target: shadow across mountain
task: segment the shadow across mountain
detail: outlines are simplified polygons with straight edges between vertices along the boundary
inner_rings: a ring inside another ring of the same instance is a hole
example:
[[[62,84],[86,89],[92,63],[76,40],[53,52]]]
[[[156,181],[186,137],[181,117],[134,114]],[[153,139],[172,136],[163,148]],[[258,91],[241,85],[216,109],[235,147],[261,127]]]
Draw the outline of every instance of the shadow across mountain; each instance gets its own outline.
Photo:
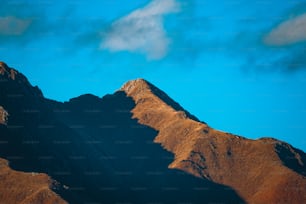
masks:
[[[282,161],[284,165],[301,175],[306,176],[306,170],[304,165],[306,164],[306,154],[302,151],[291,146],[292,145],[286,144],[277,144],[275,148],[276,148],[276,151],[279,157]]]
[[[69,102],[61,103],[44,98],[38,87],[33,87],[21,73],[0,62],[0,103],[2,114],[0,129],[0,156],[8,160],[12,168],[22,171],[46,173],[59,182],[55,185],[47,184],[63,198],[72,204],[115,203],[243,203],[302,203],[306,200],[305,163],[305,153],[284,142],[271,138],[262,138],[258,140],[251,140],[216,130],[200,122],[177,103],[156,87],[142,79],[129,81],[116,93],[101,98],[88,94],[73,98]],[[9,187],[19,194],[26,194],[25,190],[3,182],[2,189]],[[28,192],[38,197],[51,195],[43,193],[38,195],[31,187]],[[3,180],[12,181],[6,174],[2,174]],[[2,192],[5,198],[13,196]],[[21,179],[18,184],[29,181]],[[33,176],[33,185],[38,184]],[[169,164],[176,169],[168,169]],[[34,173],[26,175],[38,175]]]
[[[196,121],[200,122],[200,121],[197,117],[193,115],[183,108],[180,104],[176,102],[172,99],[164,92],[149,82],[147,80],[146,82],[150,87],[150,89],[153,93],[155,95],[161,99],[164,102],[168,105],[172,107],[174,110],[179,111],[183,111],[186,115],[189,118]],[[206,124],[205,122],[201,121],[202,123]]]
[[[45,172],[65,186],[54,190],[70,203],[204,203],[245,203],[234,190],[226,186],[220,185],[207,180],[195,177],[174,169],[168,169],[168,165],[173,161],[173,155],[165,150],[158,144],[153,142],[158,132],[148,127],[140,124],[132,117],[131,111],[135,105],[133,100],[120,91],[102,98],[91,95],[85,95],[72,99],[68,102],[61,103],[45,99],[39,94],[29,92],[28,94],[16,84],[9,86],[14,87],[3,92],[2,86],[8,86],[4,81],[1,85],[1,103],[8,111],[10,115],[8,126],[1,126],[0,131],[1,135],[0,156],[9,160],[13,169],[25,171]]]

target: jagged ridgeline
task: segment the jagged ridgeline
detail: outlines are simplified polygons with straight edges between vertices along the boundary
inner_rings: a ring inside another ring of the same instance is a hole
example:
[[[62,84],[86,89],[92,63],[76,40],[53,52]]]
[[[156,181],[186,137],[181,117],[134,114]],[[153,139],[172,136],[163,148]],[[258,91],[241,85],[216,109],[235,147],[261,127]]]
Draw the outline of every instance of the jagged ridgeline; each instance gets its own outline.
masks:
[[[33,87],[21,73],[1,62],[0,105],[1,121],[0,128],[0,156],[10,162],[10,166],[18,171],[37,172],[48,174],[53,180],[49,179],[42,181],[33,177],[32,184],[48,190],[48,194],[43,196],[28,188],[18,188],[18,182],[27,182],[22,177],[15,179],[4,175],[6,181],[14,180],[10,188],[25,195],[17,202],[27,202],[26,198],[41,199],[41,203],[53,203],[54,199],[62,199],[57,202],[82,203],[280,203],[302,203],[306,200],[305,153],[284,142],[269,138],[253,140],[219,131],[202,122],[185,110],[165,93],[152,84],[142,79],[129,81],[119,90],[102,98],[89,94],[80,96],[63,103],[44,98],[38,87]],[[13,195],[4,190],[6,183],[0,182],[0,201],[14,204]],[[7,164],[0,167],[8,169]],[[10,70],[14,70],[13,78]]]

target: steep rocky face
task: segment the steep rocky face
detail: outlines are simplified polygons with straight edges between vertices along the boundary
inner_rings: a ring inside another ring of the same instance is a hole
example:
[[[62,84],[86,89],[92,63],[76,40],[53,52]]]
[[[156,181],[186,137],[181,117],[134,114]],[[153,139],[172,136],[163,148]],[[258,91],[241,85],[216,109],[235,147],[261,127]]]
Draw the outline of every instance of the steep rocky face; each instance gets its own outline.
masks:
[[[283,142],[269,138],[264,138],[257,140],[251,140],[238,136],[212,129],[206,124],[197,121],[189,117],[187,113],[183,110],[177,110],[165,103],[159,95],[161,91],[145,80],[139,79],[127,83],[120,89],[135,100],[136,106],[133,110],[133,118],[138,119],[139,123],[150,126],[159,132],[154,142],[159,143],[166,149],[175,155],[174,161],[169,166],[169,168],[182,170],[196,176],[229,186],[236,190],[248,203],[303,203],[306,199],[306,180],[305,176],[306,168],[306,156],[304,152],[298,150]]]

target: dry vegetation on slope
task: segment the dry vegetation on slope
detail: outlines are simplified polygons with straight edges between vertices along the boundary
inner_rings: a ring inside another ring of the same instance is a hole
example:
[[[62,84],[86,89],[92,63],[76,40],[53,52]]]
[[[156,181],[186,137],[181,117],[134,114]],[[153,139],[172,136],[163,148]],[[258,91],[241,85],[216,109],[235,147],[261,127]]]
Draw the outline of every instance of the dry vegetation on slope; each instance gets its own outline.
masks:
[[[55,193],[50,189],[52,186],[52,180],[45,174],[31,173],[27,173],[15,171],[9,168],[7,160],[0,159],[0,181],[1,179],[0,186],[0,204],[17,204],[15,203],[23,204],[64,204],[68,203],[63,200]]]
[[[249,203],[303,203],[306,201],[305,154],[278,140],[267,138],[256,140],[251,140],[241,137],[212,129],[207,125],[190,118],[187,113],[182,110],[175,110],[171,104],[176,103],[151,84],[142,79],[138,79],[127,83],[121,88],[128,96],[132,97],[137,106],[132,110],[134,118],[138,119],[140,123],[151,127],[159,131],[158,135],[155,139],[155,143],[160,143],[166,149],[175,154],[175,159],[169,166],[169,168],[179,169],[200,177],[211,180],[217,183],[223,184],[231,187],[237,191],[239,195]],[[169,101],[162,100],[159,96],[164,96]]]

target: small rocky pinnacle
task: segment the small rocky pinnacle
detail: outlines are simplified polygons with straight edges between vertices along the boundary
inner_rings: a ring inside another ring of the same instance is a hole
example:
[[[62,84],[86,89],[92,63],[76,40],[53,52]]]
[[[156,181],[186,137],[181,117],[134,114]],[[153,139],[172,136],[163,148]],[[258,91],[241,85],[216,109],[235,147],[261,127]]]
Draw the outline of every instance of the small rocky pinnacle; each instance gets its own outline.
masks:
[[[6,76],[11,79],[14,80],[15,80],[17,72],[16,70],[8,67],[7,64],[1,61],[0,62],[0,75],[2,75]]]
[[[142,79],[137,79],[129,81],[122,86],[120,90],[125,92],[128,96],[134,95],[136,98],[140,97],[143,93],[147,91],[151,91],[150,85],[149,84],[146,80]]]
[[[0,107],[0,124],[7,125],[8,116],[9,116],[8,112],[1,106]]]

